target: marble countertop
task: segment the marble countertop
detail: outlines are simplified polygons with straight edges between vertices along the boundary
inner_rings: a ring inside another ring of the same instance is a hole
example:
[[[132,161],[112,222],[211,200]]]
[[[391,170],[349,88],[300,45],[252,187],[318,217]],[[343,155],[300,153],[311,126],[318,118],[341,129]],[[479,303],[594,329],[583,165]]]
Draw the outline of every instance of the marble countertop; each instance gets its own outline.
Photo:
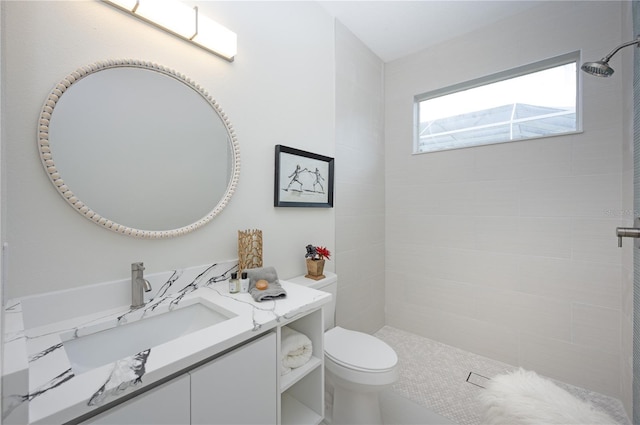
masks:
[[[33,297],[8,302],[5,311],[5,355],[3,371],[4,392],[3,397],[3,418],[9,423],[14,423],[10,416],[28,412],[28,423],[64,423],[86,414],[97,408],[139,389],[182,371],[199,362],[292,320],[323,305],[330,300],[331,295],[282,280],[279,281],[288,294],[285,298],[257,303],[248,293],[229,294],[227,281],[231,272],[237,270],[237,263],[231,261],[146,276],[154,289],[146,299],[146,306],[134,310],[130,309],[130,283],[126,281],[111,282],[74,290],[64,291]],[[194,303],[211,303],[234,316],[219,323],[188,334],[117,361],[83,372],[75,371],[65,351],[63,337],[70,335],[83,336],[89,329],[117,327]],[[28,389],[21,388],[20,381],[28,378]]]

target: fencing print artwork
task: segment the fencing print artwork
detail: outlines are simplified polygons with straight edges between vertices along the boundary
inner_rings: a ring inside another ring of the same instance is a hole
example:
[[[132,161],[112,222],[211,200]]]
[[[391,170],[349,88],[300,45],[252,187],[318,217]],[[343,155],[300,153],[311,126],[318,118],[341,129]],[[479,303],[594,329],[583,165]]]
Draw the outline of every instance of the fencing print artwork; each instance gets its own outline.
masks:
[[[275,168],[274,207],[312,207],[329,208],[333,207],[334,163],[334,158],[324,156],[281,145],[275,145]]]

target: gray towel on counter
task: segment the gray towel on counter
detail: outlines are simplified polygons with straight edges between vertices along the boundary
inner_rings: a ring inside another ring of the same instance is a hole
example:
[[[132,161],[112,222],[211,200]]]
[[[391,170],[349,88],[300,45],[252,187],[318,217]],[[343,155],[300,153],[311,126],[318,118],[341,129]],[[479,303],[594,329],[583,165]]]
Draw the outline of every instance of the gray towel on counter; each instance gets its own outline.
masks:
[[[277,273],[274,267],[261,267],[263,268],[246,269],[247,276],[250,280],[249,287],[249,292],[256,301],[258,302],[286,297],[286,292],[282,287],[278,279]],[[267,288],[263,290],[260,290],[255,287],[256,282],[262,279],[266,280],[269,284]]]

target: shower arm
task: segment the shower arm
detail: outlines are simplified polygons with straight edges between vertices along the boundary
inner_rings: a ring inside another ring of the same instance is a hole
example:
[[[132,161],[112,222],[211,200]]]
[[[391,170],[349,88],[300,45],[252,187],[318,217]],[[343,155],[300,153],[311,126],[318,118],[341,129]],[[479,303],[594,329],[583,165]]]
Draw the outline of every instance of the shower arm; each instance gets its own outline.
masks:
[[[602,59],[602,62],[607,63],[608,63],[611,58],[621,49],[628,46],[635,44],[640,44],[640,36],[637,37],[637,38],[631,41],[622,44],[617,47]]]

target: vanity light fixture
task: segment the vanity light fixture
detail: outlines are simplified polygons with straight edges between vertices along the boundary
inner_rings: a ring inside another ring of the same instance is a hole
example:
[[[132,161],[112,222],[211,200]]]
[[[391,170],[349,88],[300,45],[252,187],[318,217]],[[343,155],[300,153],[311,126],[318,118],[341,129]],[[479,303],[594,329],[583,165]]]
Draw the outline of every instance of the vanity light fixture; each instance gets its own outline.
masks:
[[[193,8],[177,0],[101,0],[104,2],[127,12],[136,17],[152,24],[194,44],[231,62],[237,53],[237,35],[233,32],[200,13],[197,6]]]

